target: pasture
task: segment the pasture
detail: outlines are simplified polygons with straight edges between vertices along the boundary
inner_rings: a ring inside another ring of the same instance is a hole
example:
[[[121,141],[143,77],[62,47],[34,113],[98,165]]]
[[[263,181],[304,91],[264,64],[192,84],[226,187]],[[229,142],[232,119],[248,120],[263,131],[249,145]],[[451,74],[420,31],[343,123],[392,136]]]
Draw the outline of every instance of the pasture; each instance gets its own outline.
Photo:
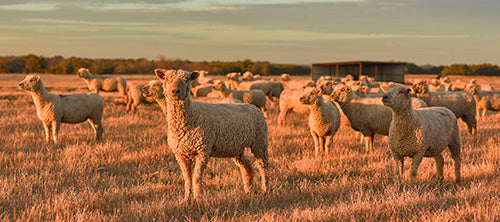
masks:
[[[118,93],[100,92],[106,104],[103,119],[104,132],[103,141],[95,143],[93,130],[88,123],[62,125],[59,135],[60,146],[46,143],[42,124],[37,117],[31,95],[16,88],[25,75],[19,74],[0,74],[0,220],[23,221],[59,220],[66,221],[295,221],[377,221],[381,220],[444,221],[500,221],[500,113],[488,111],[485,119],[478,122],[478,136],[468,135],[465,123],[458,120],[463,141],[462,156],[462,184],[454,184],[453,163],[448,151],[444,152],[445,166],[443,183],[434,179],[435,167],[433,158],[425,158],[418,169],[418,183],[397,185],[394,163],[385,136],[376,135],[373,152],[368,153],[352,129],[342,125],[333,139],[330,154],[315,158],[306,116],[291,114],[286,127],[280,127],[277,123],[278,108],[269,104],[270,115],[268,119],[270,164],[269,171],[270,193],[264,196],[259,193],[259,176],[255,176],[252,194],[244,194],[239,168],[230,160],[212,158],[204,174],[204,184],[200,200],[193,202],[183,201],[184,185],[180,169],[167,144],[165,118],[157,104],[139,105],[137,113],[127,113]],[[41,74],[42,79],[48,92],[63,94],[88,92],[86,84],[74,75],[57,75]],[[150,75],[123,75],[128,82],[145,83],[157,77]],[[500,90],[500,77],[477,77],[478,82],[491,84]],[[404,180],[408,182],[410,163],[406,160]],[[432,78],[429,76],[408,76],[407,81],[416,78]],[[457,77],[467,81],[466,77]]]

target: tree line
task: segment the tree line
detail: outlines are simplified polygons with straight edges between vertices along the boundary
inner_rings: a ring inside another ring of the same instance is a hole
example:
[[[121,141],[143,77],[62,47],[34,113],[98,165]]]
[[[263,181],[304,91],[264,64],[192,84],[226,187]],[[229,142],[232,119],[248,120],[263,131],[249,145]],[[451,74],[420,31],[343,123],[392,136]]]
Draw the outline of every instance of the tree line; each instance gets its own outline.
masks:
[[[411,63],[406,64],[405,72],[408,74],[436,74],[459,75],[475,75],[496,76],[500,76],[500,66],[487,63],[479,64],[473,64],[469,65],[465,64],[454,64],[447,66],[441,66],[443,65],[438,66],[428,65],[419,66],[415,64]]]
[[[205,70],[214,75],[224,75],[231,72],[241,72],[250,71],[255,74],[265,75],[279,75],[283,73],[287,73],[291,75],[306,75],[310,73],[310,67],[305,65],[279,64],[274,64],[267,61],[252,61],[248,59],[231,62],[211,61],[195,62],[187,60],[175,59],[168,59],[161,55],[157,60],[151,60],[143,58],[135,59],[95,59],[72,57],[66,58],[59,56],[47,57],[30,54],[25,56],[0,56],[0,73],[42,73],[65,74],[74,74],[80,68],[89,68],[91,73],[102,74],[153,74],[155,68],[170,69],[201,70]]]

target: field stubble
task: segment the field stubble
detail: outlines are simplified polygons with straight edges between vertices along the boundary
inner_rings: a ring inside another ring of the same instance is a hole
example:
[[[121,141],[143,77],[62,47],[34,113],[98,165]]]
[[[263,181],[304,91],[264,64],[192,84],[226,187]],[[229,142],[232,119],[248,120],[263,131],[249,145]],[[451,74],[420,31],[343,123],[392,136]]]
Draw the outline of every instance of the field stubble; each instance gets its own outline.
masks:
[[[76,124],[63,124],[60,131],[60,145],[46,144],[42,125],[36,115],[34,105],[28,93],[17,90],[17,84],[25,75],[0,75],[0,188],[0,220],[38,220],[110,221],[195,220],[267,221],[300,220],[311,221],[334,220],[388,220],[451,221],[474,220],[489,221],[500,220],[500,113],[489,112],[484,120],[478,122],[478,134],[475,138],[466,133],[466,124],[459,120],[463,142],[462,169],[463,183],[458,185],[453,184],[453,164],[449,152],[445,151],[445,181],[440,183],[435,180],[434,160],[425,158],[418,170],[418,184],[398,186],[395,179],[394,164],[387,143],[387,137],[376,135],[374,152],[367,153],[352,129],[342,126],[334,137],[331,152],[318,158],[314,157],[312,138],[309,133],[306,116],[291,114],[288,127],[277,126],[277,107],[272,107],[268,121],[269,133],[270,170],[269,175],[272,191],[266,196],[259,195],[258,176],[254,179],[253,194],[244,194],[239,169],[229,160],[212,158],[204,174],[204,185],[201,200],[194,202],[183,202],[183,182],[178,164],[167,145],[165,118],[157,105],[140,105],[136,114],[127,114],[118,94],[101,93],[106,103],[104,119],[104,140],[98,143],[93,140],[93,131],[88,123]],[[49,92],[62,94],[87,92],[85,83],[74,76],[41,75]],[[145,83],[155,76],[125,76],[129,81]],[[408,181],[409,161],[406,161],[404,180]]]

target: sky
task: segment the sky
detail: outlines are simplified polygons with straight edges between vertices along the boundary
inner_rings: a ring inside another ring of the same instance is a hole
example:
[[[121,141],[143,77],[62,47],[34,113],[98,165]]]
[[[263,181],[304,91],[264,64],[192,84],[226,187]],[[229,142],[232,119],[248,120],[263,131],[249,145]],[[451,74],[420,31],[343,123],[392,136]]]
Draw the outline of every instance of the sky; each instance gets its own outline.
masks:
[[[247,59],[286,64],[304,64],[360,60],[413,62],[419,65],[446,65],[458,63],[473,64],[485,63],[500,64],[500,1],[496,0],[283,0],[73,0],[0,0],[0,56],[34,54],[49,57],[59,55],[66,57],[101,58],[138,58],[157,59],[161,56],[168,58],[195,61],[231,61]]]

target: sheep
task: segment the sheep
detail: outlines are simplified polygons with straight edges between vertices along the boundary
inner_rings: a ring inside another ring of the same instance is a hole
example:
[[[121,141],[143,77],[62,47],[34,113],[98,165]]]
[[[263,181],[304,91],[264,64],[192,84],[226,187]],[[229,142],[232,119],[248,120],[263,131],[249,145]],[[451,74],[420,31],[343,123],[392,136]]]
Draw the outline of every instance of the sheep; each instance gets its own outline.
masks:
[[[149,100],[153,100],[160,105],[160,107],[165,115],[166,115],[167,109],[167,104],[163,88],[161,82],[157,80],[152,80],[146,85],[142,88],[143,96]],[[191,97],[193,101],[211,103],[243,103],[240,100],[232,98],[205,97]]]
[[[476,101],[471,93],[467,92],[430,92],[427,84],[420,83],[413,85],[412,88],[414,92],[417,97],[425,102],[429,107],[438,106],[445,107],[451,110],[455,114],[457,118],[460,118],[467,124],[469,133],[475,135],[477,130],[476,109]]]
[[[192,101],[189,91],[191,82],[198,77],[198,73],[181,70],[166,70],[156,69],[155,74],[162,82],[167,102],[167,118],[170,126],[167,133],[169,146],[172,150],[181,168],[185,183],[185,199],[189,200],[191,196],[191,189],[193,185],[193,198],[198,199],[201,190],[202,174],[208,162],[211,157],[232,158],[241,171],[245,192],[249,193],[253,179],[253,171],[250,161],[244,154],[245,148],[249,148],[255,158],[255,165],[261,176],[261,185],[263,194],[267,193],[268,187],[268,176],[267,172],[268,162],[268,127],[262,112],[252,104],[214,104]],[[192,170],[193,161],[195,163],[194,170]]]
[[[325,151],[323,152],[328,153],[331,139],[337,131],[340,125],[340,113],[338,109],[332,102],[323,100],[321,89],[312,87],[307,87],[301,95],[299,99],[301,103],[306,105],[310,108],[310,112],[308,122],[311,134],[313,138],[315,146],[315,156],[318,156],[320,151]]]
[[[360,131],[364,137],[366,150],[370,152],[373,151],[373,140],[375,134],[388,135],[391,119],[392,121],[391,111],[389,108],[384,106],[379,98],[361,98],[354,93],[350,88],[342,84],[337,84],[331,94],[331,98],[338,103],[349,121],[351,128],[356,131]]]
[[[283,73],[282,75],[281,73],[280,80],[283,81],[291,81],[292,80],[289,74],[285,73]]]
[[[96,140],[100,140],[104,132],[102,122],[104,103],[100,95],[96,93],[78,94],[62,95],[52,94],[47,91],[40,77],[36,75],[27,75],[24,80],[19,83],[19,89],[29,92],[31,94],[35,104],[38,117],[42,121],[46,135],[46,141],[50,143],[50,134],[52,130],[52,139],[54,144],[58,144],[58,134],[61,123],[69,123],[71,124],[80,123],[88,120],[95,132]]]
[[[143,103],[148,103],[150,104],[155,102],[155,100],[151,98],[145,97],[143,96],[143,92],[142,90],[144,86],[143,84],[138,84],[131,83],[127,84],[127,94],[128,100],[126,108],[127,113],[129,111],[135,112],[136,111],[136,107],[142,102]]]
[[[191,90],[192,95],[199,97],[207,97],[207,96],[212,90],[212,88],[213,84],[200,84],[202,85],[197,85],[192,87]]]
[[[279,97],[284,88],[282,83],[280,82],[270,81],[266,80],[250,81],[243,81],[239,79],[239,74],[231,73],[227,75],[229,83],[229,89],[246,90],[250,90],[257,89],[263,91],[266,96],[268,97],[271,102],[274,102],[273,96],[279,99]]]
[[[315,82],[312,80],[297,80],[283,81],[282,79],[282,83],[285,89],[303,89],[307,87],[311,87],[315,85]]]
[[[88,69],[84,68],[80,68],[77,72],[77,76],[82,79],[86,82],[90,91],[94,93],[99,93],[99,91],[112,92],[118,91],[120,95],[122,95],[124,99],[124,103],[127,103],[126,82],[125,78],[119,77],[111,77],[91,74]]]
[[[471,93],[474,97],[476,101],[477,105],[476,109],[477,117],[483,120],[487,110],[496,111],[500,111],[500,91],[481,91],[479,90],[479,86],[476,84],[468,84],[465,89],[465,91]]]
[[[199,84],[213,84],[214,80],[210,78],[206,77],[206,76],[208,73],[208,71],[204,70],[198,70],[195,72],[198,72],[200,74],[198,78],[194,82],[193,80],[193,84],[195,82]]]
[[[286,89],[284,90],[283,90],[280,96],[279,107],[278,124],[282,126],[286,125],[286,120],[292,111],[295,113],[302,114],[309,114],[310,110],[308,106],[300,102],[299,99],[303,92],[303,90],[293,89]]]
[[[412,157],[410,173],[410,180],[412,183],[416,182],[417,176],[417,171],[423,157],[433,157],[436,163],[437,177],[439,181],[443,181],[443,170],[444,160],[441,153],[448,147],[454,161],[455,169],[455,179],[456,183],[460,183],[461,152],[462,142],[457,120],[454,113],[447,108],[443,107],[433,107],[414,110],[411,104],[411,89],[401,84],[389,85],[389,89],[382,99],[384,105],[390,108],[392,113],[392,121],[390,125],[388,143],[396,164],[396,169],[398,176],[398,181],[401,182],[404,168],[404,157]]]
[[[212,96],[228,98],[234,98],[240,100],[244,103],[252,104],[261,109],[265,116],[267,117],[268,115],[266,107],[266,97],[264,93],[260,90],[234,90],[228,89],[222,80],[216,80],[211,90],[215,91],[210,95]]]

